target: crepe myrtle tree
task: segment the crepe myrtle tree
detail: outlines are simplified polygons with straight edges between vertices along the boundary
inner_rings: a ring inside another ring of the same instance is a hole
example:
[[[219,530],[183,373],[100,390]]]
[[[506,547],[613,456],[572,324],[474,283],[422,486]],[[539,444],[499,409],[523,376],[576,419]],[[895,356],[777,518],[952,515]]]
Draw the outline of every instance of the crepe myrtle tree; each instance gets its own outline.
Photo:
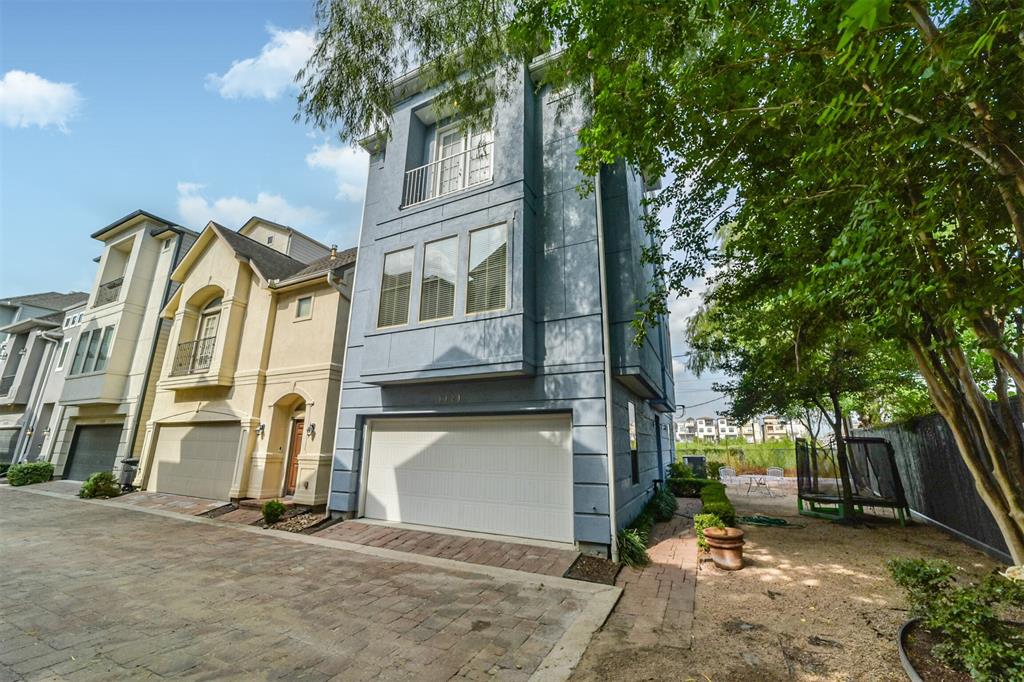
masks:
[[[1022,308],[1024,304],[1024,33],[1024,6],[1017,0],[964,3],[960,0],[768,0],[758,3],[682,0],[317,0],[317,48],[303,72],[299,115],[350,140],[389,129],[394,80],[419,64],[425,85],[438,87],[438,102],[473,120],[509,93],[524,64],[545,55],[538,79],[583,101],[591,116],[580,130],[579,170],[588,178],[613,159],[624,159],[643,173],[672,179],[649,204],[647,228],[660,243],[644,253],[657,266],[654,291],[640,306],[635,324],[639,337],[665,311],[668,294],[689,294],[688,282],[733,257],[773,275],[772,257],[788,259],[786,301],[813,311],[837,307],[836,334],[851,320],[868,328],[873,337],[901,344],[912,354],[935,406],[951,428],[980,495],[996,520],[1015,562],[1024,564],[1024,434],[1010,403],[1023,401]],[[991,362],[995,402],[988,401],[963,346],[972,337]],[[711,235],[730,225],[735,251],[725,254]]]

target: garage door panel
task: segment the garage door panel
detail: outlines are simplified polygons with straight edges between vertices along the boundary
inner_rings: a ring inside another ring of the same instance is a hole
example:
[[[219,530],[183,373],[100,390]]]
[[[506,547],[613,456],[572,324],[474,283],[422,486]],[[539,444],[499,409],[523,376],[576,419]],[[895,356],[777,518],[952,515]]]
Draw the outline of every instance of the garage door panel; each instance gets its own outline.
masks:
[[[569,542],[573,540],[571,429],[569,418],[561,416],[376,420],[373,424],[369,450],[365,515],[370,518],[525,537]]]
[[[236,460],[240,435],[240,425],[236,423],[181,426],[165,426],[160,428],[148,487],[158,492],[225,500],[229,498]]]
[[[85,425],[76,427],[68,459],[63,475],[66,480],[84,481],[96,472],[112,472],[123,430],[123,424],[114,425]]]

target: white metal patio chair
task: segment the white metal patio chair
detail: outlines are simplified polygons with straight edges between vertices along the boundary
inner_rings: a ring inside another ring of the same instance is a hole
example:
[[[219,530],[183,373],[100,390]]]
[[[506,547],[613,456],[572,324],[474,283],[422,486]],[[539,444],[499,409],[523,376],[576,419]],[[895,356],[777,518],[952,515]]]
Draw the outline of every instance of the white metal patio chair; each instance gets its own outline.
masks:
[[[721,467],[719,470],[719,481],[728,486],[733,483],[738,481],[736,469],[731,467]]]

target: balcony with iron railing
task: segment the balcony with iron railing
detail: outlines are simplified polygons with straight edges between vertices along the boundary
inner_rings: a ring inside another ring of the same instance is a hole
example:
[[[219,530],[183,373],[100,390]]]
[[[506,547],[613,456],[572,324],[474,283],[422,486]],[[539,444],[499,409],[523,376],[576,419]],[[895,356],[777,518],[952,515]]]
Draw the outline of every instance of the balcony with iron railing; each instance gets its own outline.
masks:
[[[94,307],[98,307],[110,303],[117,301],[122,287],[124,278],[120,277],[109,281],[100,285],[95,298]]]
[[[170,376],[175,377],[184,376],[206,372],[210,368],[213,359],[216,337],[208,337],[192,341],[180,343],[177,347],[172,366]]]
[[[488,142],[410,170],[405,173],[401,208],[407,208],[449,194],[489,182],[492,176],[493,142]]]

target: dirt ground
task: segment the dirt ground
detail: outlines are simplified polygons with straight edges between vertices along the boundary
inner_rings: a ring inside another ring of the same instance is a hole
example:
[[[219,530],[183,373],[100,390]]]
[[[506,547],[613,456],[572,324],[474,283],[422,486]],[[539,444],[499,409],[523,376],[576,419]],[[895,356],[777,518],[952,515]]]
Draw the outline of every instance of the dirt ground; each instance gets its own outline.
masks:
[[[621,649],[621,657],[612,663],[605,659],[600,679],[725,681],[742,680],[861,681],[906,680],[898,659],[895,636],[906,617],[906,604],[888,577],[884,562],[893,557],[944,558],[973,573],[984,574],[998,566],[992,559],[932,527],[916,524],[901,529],[893,519],[878,518],[853,528],[797,515],[794,493],[776,499],[750,494],[733,486],[728,493],[740,515],[764,514],[785,519],[804,528],[773,528],[746,526],[745,568],[737,572],[720,571],[709,561],[703,562],[698,575],[694,624],[691,636],[679,637],[670,632],[662,632],[663,644],[653,647]]]

